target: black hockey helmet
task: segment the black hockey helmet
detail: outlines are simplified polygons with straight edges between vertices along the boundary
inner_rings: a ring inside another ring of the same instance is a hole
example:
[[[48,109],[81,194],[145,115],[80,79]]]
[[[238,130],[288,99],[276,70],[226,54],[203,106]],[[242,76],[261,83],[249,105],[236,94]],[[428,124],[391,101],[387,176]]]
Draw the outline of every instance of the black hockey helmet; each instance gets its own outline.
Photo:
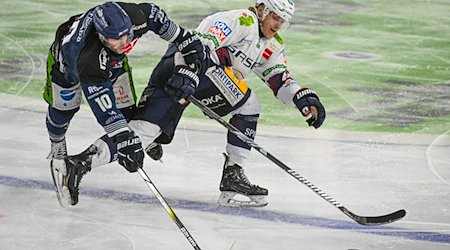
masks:
[[[94,10],[94,14],[93,19],[94,25],[98,33],[100,34],[106,39],[112,38],[113,39],[118,39],[125,35],[129,35],[132,31],[132,25],[131,20],[129,16],[117,3],[113,2],[107,2],[103,4],[98,6]]]

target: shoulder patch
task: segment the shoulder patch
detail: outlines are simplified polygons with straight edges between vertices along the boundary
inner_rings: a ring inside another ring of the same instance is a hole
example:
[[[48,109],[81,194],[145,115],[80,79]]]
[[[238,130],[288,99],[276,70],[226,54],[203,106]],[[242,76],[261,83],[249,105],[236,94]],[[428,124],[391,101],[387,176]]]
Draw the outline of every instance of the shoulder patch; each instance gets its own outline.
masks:
[[[243,13],[243,15],[239,17],[239,22],[240,26],[251,26],[251,25],[255,24],[255,22],[253,16],[250,16],[245,13]]]
[[[278,34],[278,33],[274,35],[275,40],[282,45],[284,44],[282,43],[284,43],[282,39]]]

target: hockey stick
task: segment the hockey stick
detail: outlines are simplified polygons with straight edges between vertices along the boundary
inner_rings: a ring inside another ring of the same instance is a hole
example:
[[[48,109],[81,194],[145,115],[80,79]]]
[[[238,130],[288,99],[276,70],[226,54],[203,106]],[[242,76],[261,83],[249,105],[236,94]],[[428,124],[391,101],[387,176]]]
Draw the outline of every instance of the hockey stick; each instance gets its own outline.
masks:
[[[192,96],[188,99],[202,110],[207,116],[217,121],[243,141],[273,162],[293,177],[305,185],[325,200],[332,204],[357,223],[364,225],[378,225],[390,223],[398,220],[402,218],[406,215],[406,211],[403,209],[397,211],[386,215],[378,216],[360,216],[353,213],[323,191],[279,160],[263,148],[257,144],[250,138],[246,136],[238,129],[226,121],[209,108],[207,107],[197,99]]]
[[[142,168],[139,168],[138,171],[141,176],[157,198],[158,198],[159,202],[162,204],[166,211],[178,227],[183,234],[187,239],[194,249],[199,250],[200,250],[200,248],[194,239],[176,215],[175,213],[158,190],[154,184],[150,179],[146,173]]]

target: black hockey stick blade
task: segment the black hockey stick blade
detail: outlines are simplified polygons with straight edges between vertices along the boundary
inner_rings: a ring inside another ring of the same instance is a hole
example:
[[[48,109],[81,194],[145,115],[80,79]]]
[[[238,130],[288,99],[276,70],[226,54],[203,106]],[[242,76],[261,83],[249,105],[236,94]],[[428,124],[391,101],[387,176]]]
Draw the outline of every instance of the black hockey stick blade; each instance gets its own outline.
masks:
[[[390,214],[379,216],[370,217],[368,216],[360,216],[353,213],[323,191],[302,176],[297,173],[260,146],[254,142],[254,140],[248,137],[235,127],[229,123],[194,97],[192,96],[188,99],[202,110],[207,116],[217,121],[240,139],[266,157],[286,172],[299,181],[325,200],[339,209],[346,215],[361,225],[372,226],[380,225],[390,223],[398,220],[402,218],[406,215],[406,211],[402,209]]]
[[[362,225],[370,226],[374,226],[386,224],[402,219],[406,214],[406,211],[403,209],[397,211],[386,215],[378,216],[360,216],[355,214],[351,212],[347,209],[342,206],[337,208],[341,209],[340,210],[352,219],[358,223]]]

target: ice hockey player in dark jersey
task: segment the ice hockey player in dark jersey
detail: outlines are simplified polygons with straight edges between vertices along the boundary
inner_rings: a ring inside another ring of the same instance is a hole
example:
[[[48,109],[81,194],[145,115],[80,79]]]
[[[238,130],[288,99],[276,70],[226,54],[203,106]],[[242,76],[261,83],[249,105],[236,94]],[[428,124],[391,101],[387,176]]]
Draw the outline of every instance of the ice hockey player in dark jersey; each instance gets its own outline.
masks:
[[[177,45],[184,60],[190,64],[198,63],[207,57],[206,50],[197,37],[170,20],[160,7],[152,3],[143,3],[139,4],[118,2],[106,2],[78,15],[73,16],[58,27],[54,41],[50,48],[47,61],[47,78],[43,96],[49,105],[46,117],[46,123],[51,143],[51,148],[49,156],[52,175],[55,183],[58,198],[62,206],[75,205],[78,201],[78,186],[83,175],[91,169],[87,164],[77,164],[77,158],[66,157],[67,153],[65,134],[74,115],[79,109],[83,93],[99,124],[104,128],[106,135],[101,138],[109,147],[115,147],[116,155],[112,156],[130,172],[135,172],[143,163],[144,155],[140,139],[129,127],[127,122],[132,116],[136,106],[136,97],[130,68],[126,54],[135,46],[139,38],[150,30],[168,42]],[[191,71],[187,66],[184,72]],[[181,79],[185,75],[180,73]],[[93,155],[95,152],[87,151]]]

